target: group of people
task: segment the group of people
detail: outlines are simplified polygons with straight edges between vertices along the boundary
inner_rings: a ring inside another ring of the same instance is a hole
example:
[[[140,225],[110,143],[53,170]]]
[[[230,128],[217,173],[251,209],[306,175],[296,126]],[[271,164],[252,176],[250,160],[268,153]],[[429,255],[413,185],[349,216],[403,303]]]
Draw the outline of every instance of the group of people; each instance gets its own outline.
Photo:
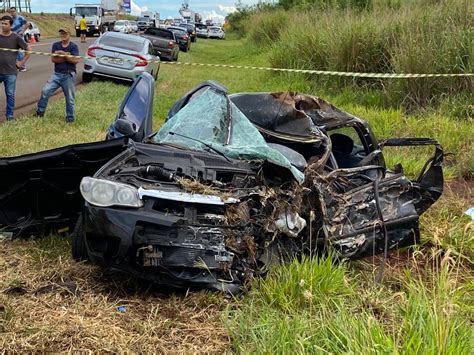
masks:
[[[16,7],[11,7],[9,10],[10,15],[4,15],[0,18],[2,29],[0,36],[0,83],[4,83],[6,100],[6,121],[14,120],[15,95],[17,76],[18,71],[26,71],[25,63],[29,60],[31,47],[25,42],[22,35],[28,24],[26,20],[21,16],[16,15]],[[71,31],[67,28],[63,27],[58,30],[61,40],[53,43],[51,53],[59,55],[71,55],[66,57],[52,56],[51,60],[54,64],[54,72],[43,87],[40,99],[37,104],[36,117],[43,117],[47,107],[49,98],[54,94],[57,89],[61,88],[64,94],[66,102],[66,122],[70,123],[74,122],[75,91],[76,71],[76,65],[79,61],[79,50],[77,45],[70,41]],[[26,51],[25,53],[18,50]]]

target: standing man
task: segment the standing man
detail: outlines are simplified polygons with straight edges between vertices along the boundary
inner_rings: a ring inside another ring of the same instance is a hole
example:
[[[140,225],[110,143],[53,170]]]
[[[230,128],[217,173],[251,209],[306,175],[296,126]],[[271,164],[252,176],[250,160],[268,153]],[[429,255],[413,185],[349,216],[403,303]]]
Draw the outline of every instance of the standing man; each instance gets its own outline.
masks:
[[[21,37],[23,38],[24,37],[24,33],[28,27],[28,23],[24,17],[20,15],[17,15],[16,7],[9,7],[9,12],[13,20],[12,31],[17,34]],[[22,61],[24,54],[20,52],[18,52],[17,60]],[[28,69],[23,65],[19,70],[19,71],[24,72]]]
[[[87,23],[85,17],[85,15],[83,14],[79,24],[80,29],[81,43],[86,43],[86,39]]]
[[[6,101],[6,120],[13,120],[14,116],[13,115],[15,104],[15,95],[17,74],[17,70],[24,65],[30,55],[28,52],[20,61],[17,61],[17,51],[0,51],[0,83],[4,82]],[[9,15],[5,15],[0,19],[2,26],[2,30],[0,34],[0,48],[3,48],[16,50],[21,49],[30,51],[31,49],[20,36],[12,32],[13,19]]]
[[[76,65],[79,61],[79,58],[71,57],[57,57],[53,56],[51,59],[54,64],[54,72],[42,90],[41,97],[37,105],[36,117],[43,117],[47,107],[49,98],[53,95],[58,88],[61,88],[64,94],[66,102],[66,122],[70,123],[74,122],[75,89],[76,69]],[[61,41],[53,43],[52,48],[52,53],[55,54],[78,56],[79,52],[77,45],[70,41],[70,30],[64,27],[59,29]]]

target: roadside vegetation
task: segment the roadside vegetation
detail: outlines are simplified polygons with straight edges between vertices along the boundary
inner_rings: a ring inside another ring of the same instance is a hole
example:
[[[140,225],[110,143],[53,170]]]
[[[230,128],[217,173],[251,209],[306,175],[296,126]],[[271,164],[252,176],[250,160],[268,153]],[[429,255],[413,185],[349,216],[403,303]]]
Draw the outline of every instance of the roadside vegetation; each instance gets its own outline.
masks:
[[[259,5],[253,8],[243,8],[231,17],[231,23],[240,34],[269,54],[269,63],[275,67],[354,72],[385,73],[472,73],[473,36],[472,27],[474,17],[470,2],[463,0],[436,2],[425,0],[406,1],[376,0],[347,1],[318,0],[281,0],[278,5]],[[355,89],[362,89],[358,103],[370,100],[380,106],[389,107],[404,107],[410,110],[439,105],[459,117],[473,117],[473,77],[456,78],[380,80],[307,76],[307,80],[317,85],[339,90],[351,86]]]
[[[410,249],[392,253],[386,263],[379,257],[355,261],[336,261],[331,255],[326,258],[308,258],[270,270],[268,278],[255,280],[244,295],[228,301],[217,293],[201,292],[174,293],[106,272],[97,267],[72,261],[67,233],[55,234],[39,240],[0,241],[0,349],[18,351],[39,350],[174,351],[286,353],[304,352],[327,353],[411,353],[471,354],[474,347],[474,223],[462,213],[472,205],[474,160],[472,121],[455,103],[468,107],[468,102],[449,89],[442,100],[443,104],[408,113],[403,105],[386,105],[380,88],[392,85],[388,80],[372,85],[356,82],[342,88],[343,83],[301,75],[189,66],[163,63],[155,90],[154,128],[158,129],[174,101],[201,81],[212,79],[226,85],[231,92],[258,91],[300,91],[320,96],[339,107],[369,121],[378,138],[415,136],[436,137],[451,155],[446,157],[446,176],[448,181],[444,195],[422,218],[422,244]],[[76,123],[68,126],[64,121],[64,99],[52,102],[45,117],[40,119],[30,116],[0,125],[0,156],[14,156],[75,143],[102,140],[128,87],[111,81],[95,80],[77,92]],[[260,66],[275,65],[275,47],[230,33],[225,41],[199,39],[188,53],[180,53],[180,61],[187,62],[236,64]],[[429,152],[386,150],[389,166],[401,161],[409,175],[417,174]],[[385,264],[381,284],[373,281]],[[267,16],[289,16],[282,9]],[[249,22],[246,33],[257,30]],[[125,305],[124,313],[116,308]]]

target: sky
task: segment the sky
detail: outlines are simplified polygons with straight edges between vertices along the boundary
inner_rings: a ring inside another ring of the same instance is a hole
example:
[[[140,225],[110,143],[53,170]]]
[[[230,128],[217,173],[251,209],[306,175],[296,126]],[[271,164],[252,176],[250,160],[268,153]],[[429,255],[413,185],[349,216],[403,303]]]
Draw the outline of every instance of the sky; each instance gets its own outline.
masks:
[[[235,5],[238,0],[210,0],[206,1],[188,0],[190,9],[201,14],[203,20],[210,19],[216,22],[223,22],[224,17],[229,13],[235,11]],[[132,0],[132,14],[139,15],[141,10],[153,10],[160,13],[160,18],[164,19],[168,17],[179,17],[179,9],[183,1],[177,0]],[[31,0],[32,12],[40,12],[69,13],[69,9],[76,3],[100,3],[100,0]],[[252,5],[258,2],[258,0],[240,0],[243,5]]]

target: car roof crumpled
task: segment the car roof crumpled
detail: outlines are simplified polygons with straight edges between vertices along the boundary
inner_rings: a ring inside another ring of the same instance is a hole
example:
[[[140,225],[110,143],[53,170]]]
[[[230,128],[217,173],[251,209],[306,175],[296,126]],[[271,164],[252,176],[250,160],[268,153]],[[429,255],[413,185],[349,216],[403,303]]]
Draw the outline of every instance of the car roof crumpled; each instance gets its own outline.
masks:
[[[239,109],[235,104],[228,100],[226,94],[207,88],[183,107],[172,117],[167,121],[153,138],[157,142],[176,144],[200,151],[205,150],[206,146],[200,142],[192,139],[197,139],[211,146],[230,158],[252,161],[257,160],[265,160],[290,170],[295,179],[301,183],[304,179],[304,174],[292,165],[286,157],[276,150],[270,147],[257,129]],[[227,116],[228,104],[230,104],[231,114],[230,128],[226,118]],[[226,143],[226,137],[229,132],[230,138]]]

